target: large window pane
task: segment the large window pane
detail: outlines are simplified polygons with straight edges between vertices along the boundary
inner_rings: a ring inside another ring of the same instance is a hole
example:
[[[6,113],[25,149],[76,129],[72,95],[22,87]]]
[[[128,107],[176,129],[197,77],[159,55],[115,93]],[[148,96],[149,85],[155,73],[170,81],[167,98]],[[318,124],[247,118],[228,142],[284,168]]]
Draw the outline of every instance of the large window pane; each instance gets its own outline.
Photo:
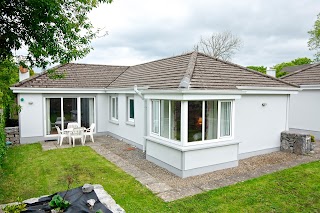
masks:
[[[188,101],[188,140],[189,142],[196,141],[201,141],[202,139],[202,101]]]
[[[46,101],[46,116],[47,120],[46,125],[46,132],[48,135],[51,134],[57,134],[57,131],[55,127],[56,125],[60,127],[61,129],[61,98],[47,98]]]
[[[152,101],[152,132],[158,134],[159,134],[159,101]]]
[[[206,101],[205,110],[205,140],[216,139],[217,139],[218,125],[218,101]]]
[[[84,127],[89,128],[92,123],[94,123],[94,99],[92,98],[81,98],[81,126]]]
[[[220,136],[222,137],[226,136],[230,136],[231,134],[231,102],[221,102],[221,106],[220,121]]]
[[[181,130],[180,132],[181,126],[181,101],[171,101],[171,119],[170,123],[171,129],[171,134],[170,139],[171,139],[175,140],[180,141],[180,136]]]
[[[161,100],[160,103],[161,104],[160,109],[161,109],[160,114],[160,122],[161,126],[160,130],[161,130],[160,136],[167,138],[169,138],[169,101],[167,100]]]
[[[64,121],[64,128],[67,128],[67,124],[71,122],[78,122],[77,115],[77,98],[63,98],[63,103]]]

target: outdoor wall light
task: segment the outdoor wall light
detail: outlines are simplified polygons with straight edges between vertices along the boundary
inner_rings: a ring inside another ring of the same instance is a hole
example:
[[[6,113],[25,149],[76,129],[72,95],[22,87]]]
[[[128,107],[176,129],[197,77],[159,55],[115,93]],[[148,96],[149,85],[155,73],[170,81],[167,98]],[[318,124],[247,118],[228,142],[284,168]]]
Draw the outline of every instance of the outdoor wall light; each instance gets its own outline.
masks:
[[[263,108],[264,107],[267,106],[267,103],[262,103]]]
[[[34,103],[31,101],[27,103],[30,105],[32,105]]]
[[[24,98],[21,98],[20,101],[23,102],[24,100]]]

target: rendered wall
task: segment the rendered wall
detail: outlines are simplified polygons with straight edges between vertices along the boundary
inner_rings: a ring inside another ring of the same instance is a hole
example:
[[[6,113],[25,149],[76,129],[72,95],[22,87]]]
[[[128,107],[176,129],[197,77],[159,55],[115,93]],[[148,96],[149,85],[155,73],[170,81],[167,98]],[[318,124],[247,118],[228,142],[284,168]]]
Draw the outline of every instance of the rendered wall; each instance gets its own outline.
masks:
[[[44,125],[43,102],[43,98],[42,94],[19,94],[18,97],[18,103],[22,108],[20,113],[19,114],[19,125],[20,131],[21,143],[25,143],[36,142],[36,138],[43,137],[44,135]],[[23,101],[20,100],[23,98]]]
[[[320,90],[304,90],[295,95],[291,95],[290,99],[289,122],[289,128],[307,130],[320,132]]]
[[[262,154],[278,150],[280,146],[280,136],[282,131],[286,130],[287,120],[287,95],[242,95],[241,99],[235,101],[235,139],[240,140],[239,149],[240,158],[248,157],[260,154]],[[262,106],[263,102],[267,105]]]
[[[107,99],[107,104],[105,107],[105,113],[107,114],[106,121],[107,125],[106,125],[108,133],[112,133],[110,135],[118,137],[124,139],[128,142],[130,142],[140,147],[141,149],[144,144],[145,126],[144,127],[145,117],[145,106],[144,101],[141,97],[137,95],[117,94],[118,98],[118,122],[111,121],[110,114],[110,94]],[[135,120],[134,124],[128,123],[127,114],[127,97],[134,97],[134,114]]]

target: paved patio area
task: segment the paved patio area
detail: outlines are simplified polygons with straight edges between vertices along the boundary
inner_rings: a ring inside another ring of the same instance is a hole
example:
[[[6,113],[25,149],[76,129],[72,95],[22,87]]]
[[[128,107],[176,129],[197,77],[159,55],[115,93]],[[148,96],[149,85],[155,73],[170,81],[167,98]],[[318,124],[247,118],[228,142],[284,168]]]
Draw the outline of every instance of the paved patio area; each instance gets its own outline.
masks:
[[[89,146],[102,156],[122,169],[148,188],[159,197],[168,202],[197,194],[210,190],[226,186],[274,172],[305,163],[320,160],[320,141],[317,142],[315,153],[308,155],[298,155],[280,152],[276,152],[259,156],[253,157],[239,161],[239,166],[235,168],[226,169],[183,179],[174,175],[166,170],[146,160],[145,155],[142,151],[126,143],[109,136],[100,136],[95,138],[95,143],[87,142],[85,146]],[[54,142],[42,142],[43,150],[48,150],[60,148],[71,148],[66,142],[60,147]]]

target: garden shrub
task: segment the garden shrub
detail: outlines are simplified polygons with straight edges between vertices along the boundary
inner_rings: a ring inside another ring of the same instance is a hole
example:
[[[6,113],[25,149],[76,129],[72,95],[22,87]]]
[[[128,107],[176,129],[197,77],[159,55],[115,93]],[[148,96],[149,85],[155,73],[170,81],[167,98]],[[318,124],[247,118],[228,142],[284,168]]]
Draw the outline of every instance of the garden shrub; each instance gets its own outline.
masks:
[[[315,142],[315,136],[314,135],[310,135],[311,137],[311,142]]]
[[[4,129],[5,127],[5,121],[4,116],[0,114],[0,168],[1,168],[6,152],[7,149],[6,144],[6,134]]]

